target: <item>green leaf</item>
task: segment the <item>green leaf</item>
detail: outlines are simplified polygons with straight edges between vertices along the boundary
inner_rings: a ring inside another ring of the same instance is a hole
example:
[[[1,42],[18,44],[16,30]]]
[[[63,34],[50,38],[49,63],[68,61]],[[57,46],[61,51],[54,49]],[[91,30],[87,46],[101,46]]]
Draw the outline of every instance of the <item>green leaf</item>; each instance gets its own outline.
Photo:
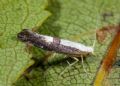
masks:
[[[92,46],[94,41],[95,39],[96,41],[95,35],[95,31],[100,28],[111,24],[117,24],[119,21],[119,16],[120,12],[119,7],[120,1],[116,0],[108,0],[110,1],[104,0],[55,0],[50,0],[48,8],[48,10],[52,12],[53,15],[40,27],[39,31],[41,34],[45,34],[62,38],[70,40],[84,44],[88,46]],[[82,64],[81,61],[80,61],[65,71],[61,77],[60,74],[65,68],[69,66],[70,65],[66,62],[68,61],[73,64],[74,60],[73,58],[71,62],[71,59],[69,58],[66,60],[63,59],[67,56],[63,55],[54,53],[50,55],[48,60],[49,64],[44,66],[44,68],[40,67],[34,69],[30,72],[30,76],[33,76],[28,81],[23,77],[20,78],[15,84],[15,86],[65,86],[91,86],[97,70],[100,64],[100,62],[104,55],[106,51],[106,49],[110,41],[106,41],[104,45],[100,45],[100,44],[96,42],[95,49],[95,55],[90,56],[86,56],[86,58]],[[32,55],[38,57],[36,58],[41,58],[41,56],[45,58],[46,58],[46,56],[41,54],[40,50],[38,48],[34,48],[33,51]],[[109,16],[104,20],[103,14],[108,14],[113,12],[113,16]],[[36,25],[32,23],[30,24],[27,23],[23,26],[32,25],[30,28]],[[21,62],[23,61],[29,61],[25,59],[24,60],[22,58]],[[119,82],[115,79],[117,84],[119,84]],[[33,18],[37,18],[38,19],[35,15]],[[47,52],[41,51],[46,54]],[[118,72],[116,76],[120,75],[119,74]],[[83,64],[84,66],[86,68],[83,68]],[[20,55],[24,55],[22,54],[20,53]],[[21,44],[20,42],[21,46],[23,43]],[[27,55],[26,58],[28,58]],[[23,49],[24,45],[22,48]]]
[[[120,14],[119,6],[120,2],[119,2],[116,0],[110,0],[109,2],[104,0],[98,0],[100,1],[92,0],[50,0],[48,9],[53,13],[52,17],[51,17],[40,27],[39,32],[43,34],[60,37],[66,39],[67,39],[85,44],[85,45],[92,46],[93,43],[95,39],[95,33],[96,29],[98,29],[104,26],[106,26],[112,24],[117,24],[119,21],[119,12]],[[62,71],[67,67],[69,66],[66,61],[57,62],[61,59],[59,58],[64,58],[65,56],[58,54],[55,53],[50,56],[49,57],[50,61],[49,62],[53,65],[49,65],[45,66],[45,69],[40,68],[37,68],[29,74],[35,78],[28,81],[25,80],[27,79],[22,78],[17,82],[16,86],[32,86],[30,85],[37,86],[43,86],[41,85],[48,86],[69,86],[88,86],[92,83],[101,60],[103,57],[106,51],[109,41],[102,45],[101,45],[96,42],[95,49],[95,56],[86,56],[86,60],[84,62],[85,70],[83,68],[81,61],[74,65],[70,68],[64,72],[62,76],[59,76]],[[108,13],[113,13],[113,16],[106,17],[105,21],[104,19],[103,14],[110,14]],[[33,52],[33,55],[39,56],[40,55],[38,51],[35,49],[36,51]],[[71,64],[74,60],[71,62],[70,60]],[[54,65],[54,61],[56,62]],[[88,73],[91,73],[87,75],[87,73]],[[87,72],[86,74],[85,69]],[[57,60],[54,59],[57,58]],[[51,61],[52,59],[52,63]]]
[[[23,72],[27,68],[34,63],[33,62],[31,59],[30,59],[32,55],[27,52],[25,48],[25,44],[18,41],[17,38],[17,33],[19,33],[22,29],[26,28],[30,28],[30,29],[34,27],[40,26],[50,15],[50,13],[44,9],[46,8],[48,4],[47,0],[0,0],[0,86],[12,86],[12,85],[16,80]]]

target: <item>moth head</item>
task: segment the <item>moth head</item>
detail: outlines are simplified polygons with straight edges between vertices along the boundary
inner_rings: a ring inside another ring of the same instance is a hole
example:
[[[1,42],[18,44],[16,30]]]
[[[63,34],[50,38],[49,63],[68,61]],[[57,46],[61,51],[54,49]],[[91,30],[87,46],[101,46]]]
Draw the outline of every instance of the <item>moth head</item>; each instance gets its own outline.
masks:
[[[17,34],[17,38],[22,41],[25,42],[29,41],[29,39],[31,35],[31,31],[27,29],[23,29],[20,33]]]

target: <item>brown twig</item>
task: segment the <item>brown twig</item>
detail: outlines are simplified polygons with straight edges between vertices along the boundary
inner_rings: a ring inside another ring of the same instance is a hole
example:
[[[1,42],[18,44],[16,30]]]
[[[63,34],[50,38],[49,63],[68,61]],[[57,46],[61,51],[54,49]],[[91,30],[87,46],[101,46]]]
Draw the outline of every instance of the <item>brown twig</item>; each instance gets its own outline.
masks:
[[[106,55],[102,61],[99,69],[96,75],[95,81],[94,82],[94,86],[104,86],[102,85],[103,81],[109,73],[109,72],[112,67],[112,66],[116,60],[117,52],[120,46],[120,26],[116,26],[113,28],[117,29],[117,32],[112,41],[110,46],[109,47]]]

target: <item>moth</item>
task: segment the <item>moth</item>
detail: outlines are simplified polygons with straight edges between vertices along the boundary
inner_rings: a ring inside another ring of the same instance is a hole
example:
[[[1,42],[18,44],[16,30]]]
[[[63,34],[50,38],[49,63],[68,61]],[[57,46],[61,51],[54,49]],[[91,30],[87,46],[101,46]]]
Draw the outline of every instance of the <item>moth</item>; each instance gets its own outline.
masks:
[[[93,47],[83,45],[83,44],[78,43],[63,39],[60,39],[56,37],[53,37],[39,34],[28,29],[23,29],[19,34],[18,32],[18,36],[17,34],[18,39],[22,41],[23,42],[29,43],[37,47],[44,49],[44,50],[53,51],[58,52],[56,53],[61,53],[76,57],[80,57],[81,55],[84,56],[90,54],[92,54],[94,50]]]
[[[60,76],[68,69],[79,61],[80,58],[82,63],[83,68],[87,75],[88,75],[88,74],[83,64],[83,57],[85,57],[87,55],[93,54],[94,49],[93,48],[93,47],[83,45],[83,44],[78,43],[63,39],[60,39],[56,37],[46,36],[48,35],[42,35],[32,31],[28,29],[23,29],[17,36],[19,40],[23,41],[21,42],[27,42],[25,43],[31,44],[39,48],[41,48],[45,50],[52,51],[59,53],[66,54],[75,60],[76,61],[71,64],[60,73]]]

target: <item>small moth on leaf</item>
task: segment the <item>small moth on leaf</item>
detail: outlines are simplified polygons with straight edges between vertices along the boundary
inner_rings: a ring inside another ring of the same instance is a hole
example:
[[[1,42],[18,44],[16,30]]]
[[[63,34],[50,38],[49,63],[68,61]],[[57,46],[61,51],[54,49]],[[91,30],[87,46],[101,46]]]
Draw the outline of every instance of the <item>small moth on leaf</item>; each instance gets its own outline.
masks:
[[[25,43],[31,44],[39,48],[41,48],[45,50],[52,51],[59,53],[67,54],[69,56],[75,60],[75,62],[73,62],[73,63],[68,66],[70,67],[65,68],[65,69],[61,74],[60,72],[60,76],[69,68],[79,61],[78,59],[81,59],[82,61],[83,68],[86,73],[87,73],[87,72],[84,67],[83,62],[83,57],[90,54],[93,54],[94,48],[89,46],[86,46],[82,44],[78,43],[63,39],[61,39],[54,37],[43,35],[36,33],[28,29],[23,29],[17,36],[19,40],[23,41],[21,42],[27,42]]]
[[[27,29],[23,29],[20,33],[18,33],[17,37],[19,37],[17,38],[23,42],[26,42],[31,44],[37,47],[50,51],[54,51],[58,53],[68,54],[68,55],[77,57],[81,57],[81,55],[84,56],[90,54],[92,54],[94,50],[93,47],[83,45],[83,44],[78,43],[63,39],[61,39],[54,37],[43,35],[30,31],[32,30]]]

